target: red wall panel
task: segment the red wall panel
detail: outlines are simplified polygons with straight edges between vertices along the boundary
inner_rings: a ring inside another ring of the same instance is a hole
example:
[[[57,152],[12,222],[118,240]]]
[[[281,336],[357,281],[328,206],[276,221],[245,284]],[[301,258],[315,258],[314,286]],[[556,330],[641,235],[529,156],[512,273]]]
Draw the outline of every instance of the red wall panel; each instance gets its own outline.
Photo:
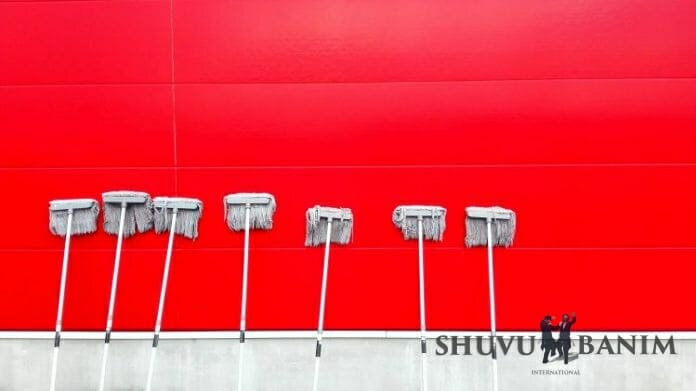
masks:
[[[0,308],[6,315],[0,318],[0,329],[19,330],[48,330],[54,327],[58,299],[62,254],[62,250],[10,250],[0,249],[0,257],[7,270],[0,275],[0,293],[4,299],[0,303]],[[106,323],[109,295],[113,266],[114,250],[88,250],[89,237],[76,237],[72,242],[66,290],[64,320],[63,327],[67,330],[104,330]],[[114,327],[119,330],[150,329],[154,327],[161,277],[164,261],[164,250],[134,250],[123,248],[115,309]],[[162,236],[159,241],[167,241]]]
[[[85,84],[90,83],[105,84],[127,82],[150,83],[171,81],[170,12],[169,1],[78,1],[0,2],[0,80],[0,84]]]
[[[691,249],[649,249],[507,249],[496,252],[496,278],[499,327],[504,330],[530,330],[544,313],[559,314],[573,310],[583,315],[582,330],[693,330],[694,322],[679,297],[690,297],[695,251]],[[327,296],[326,327],[330,329],[418,329],[418,302],[417,255],[415,246],[410,249],[370,249],[336,248],[332,255]],[[169,330],[209,330],[234,329],[238,326],[241,264],[241,250],[181,250],[175,251],[163,327]],[[251,255],[248,323],[250,329],[311,329],[315,326],[318,309],[322,255],[320,249],[253,249]],[[483,329],[488,328],[486,260],[484,250],[440,249],[428,245],[425,255],[427,322],[430,329]],[[0,250],[3,260],[17,264],[0,276],[1,292],[6,299],[0,302],[0,308],[7,314],[0,325],[2,329],[51,329],[54,321],[61,251],[39,252]],[[98,330],[104,328],[113,254],[109,251],[80,251],[80,238],[72,255],[66,298],[65,328],[71,330]],[[125,250],[115,313],[115,328],[119,330],[148,330],[153,327],[164,251],[139,251]]]
[[[397,168],[374,167],[362,168],[316,168],[180,169],[179,189],[182,194],[195,195],[203,200],[206,206],[201,224],[201,236],[195,243],[183,245],[193,248],[229,246],[231,237],[221,224],[223,217],[222,195],[236,191],[270,191],[276,195],[278,204],[273,232],[256,234],[254,244],[261,247],[301,248],[304,238],[305,209],[316,204],[352,207],[355,217],[354,247],[387,248],[411,246],[404,242],[391,220],[392,211],[398,204],[421,203],[441,204],[449,209],[447,229],[442,247],[462,247],[464,238],[464,207],[471,205],[503,204],[517,211],[520,226],[515,245],[521,247],[676,247],[693,245],[693,234],[688,230],[667,230],[665,226],[682,226],[685,216],[696,215],[696,208],[690,201],[694,192],[693,177],[696,173],[696,166],[686,165],[651,167],[618,166],[544,167],[534,166]],[[239,237],[231,243],[241,244]],[[653,208],[659,209],[659,215],[652,212]]]
[[[0,156],[0,166],[22,168],[37,167],[159,167],[172,165],[174,161],[174,136],[172,126],[172,106],[171,87],[162,85],[116,85],[112,86],[36,86],[0,87],[0,126],[3,136],[3,152]],[[151,140],[158,140],[154,145]]]
[[[522,164],[643,163],[694,162],[696,147],[696,80],[549,80],[451,83],[374,83],[211,85],[186,85],[177,87],[177,120],[180,164],[187,166],[279,166],[494,164]]]
[[[648,0],[527,1],[519,2],[506,0],[480,1],[439,0],[325,1],[318,0],[276,1],[177,0],[175,10],[177,69],[177,80],[188,82],[313,82],[525,79],[658,77],[696,76],[696,60],[692,54],[696,48],[696,10],[689,0],[655,2]]]
[[[0,276],[0,293],[2,297],[0,301],[0,307],[4,314],[0,319],[0,329],[27,329],[31,330],[40,329],[49,330],[55,326],[61,265],[60,260],[61,255],[59,251],[53,251],[43,252],[39,251],[31,252],[24,249],[10,250],[2,249],[0,253],[0,259],[4,269]],[[84,241],[76,238],[75,247],[79,248]]]
[[[497,310],[499,325],[505,329],[535,329],[532,324],[538,324],[543,312],[559,315],[565,312],[576,311],[578,315],[578,327],[584,330],[612,330],[616,331],[635,330],[694,330],[695,322],[683,298],[692,297],[693,260],[696,253],[692,247],[671,249],[659,248],[617,249],[555,249],[499,251],[497,255],[496,280],[498,306]],[[580,315],[586,314],[580,325]],[[480,250],[480,260],[485,254]]]
[[[311,329],[317,325],[322,249],[304,249],[304,211],[315,204],[353,207],[356,239],[350,246],[333,248],[327,298],[326,327],[330,329],[415,329],[419,326],[416,242],[405,242],[390,221],[392,209],[401,203],[437,203],[449,209],[444,243],[426,243],[426,319],[430,329],[484,329],[488,327],[486,258],[483,249],[463,249],[465,206],[498,203],[518,212],[518,234],[513,248],[495,252],[499,327],[506,330],[534,329],[543,314],[577,310],[582,330],[696,330],[696,317],[684,310],[696,248],[690,222],[695,217],[696,121],[695,4],[684,1],[511,2],[399,1],[175,1],[170,21],[170,1],[0,2],[0,205],[5,206],[0,232],[0,329],[49,330],[55,321],[62,241],[47,232],[47,202],[56,197],[96,197],[106,190],[135,189],[158,195],[199,196],[205,204],[198,241],[177,238],[163,325],[166,330],[217,330],[238,328],[242,237],[224,226],[222,196],[235,191],[270,191],[279,199],[273,231],[252,233],[248,319],[250,329]],[[65,329],[98,331],[104,327],[116,238],[100,232],[73,240],[66,301]],[[149,330],[153,326],[167,237],[148,233],[125,241],[115,315],[116,330]]]
[[[48,229],[48,203],[51,199],[66,198],[94,198],[101,201],[101,193],[109,190],[134,189],[149,192],[153,194],[172,194],[175,190],[175,177],[172,169],[108,169],[104,168],[62,169],[0,169],[0,181],[3,189],[10,189],[0,193],[0,204],[6,205],[5,216],[9,221],[17,222],[18,226],[7,224],[0,224],[0,249],[63,249],[63,239],[51,235]],[[89,242],[84,245],[92,249],[104,249],[115,248],[115,237],[100,231],[90,236]],[[159,248],[159,240],[149,233],[144,235],[136,235],[126,241],[126,245],[135,248]]]

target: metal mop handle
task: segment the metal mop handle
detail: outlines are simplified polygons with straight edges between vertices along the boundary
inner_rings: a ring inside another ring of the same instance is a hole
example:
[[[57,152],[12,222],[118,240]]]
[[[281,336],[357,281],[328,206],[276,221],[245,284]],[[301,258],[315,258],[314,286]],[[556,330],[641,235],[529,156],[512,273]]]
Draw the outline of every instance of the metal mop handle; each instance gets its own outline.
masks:
[[[492,226],[492,218],[487,216],[487,242],[488,262],[489,294],[491,333],[492,364],[493,378],[493,391],[498,391],[498,377],[497,362],[496,339],[496,327],[495,304],[494,272],[493,259],[493,249]]]
[[[103,391],[105,382],[106,371],[111,333],[113,322],[113,316],[117,285],[123,237],[126,210],[127,205],[124,201],[121,205],[121,210],[117,243],[112,279],[109,303],[106,329],[105,334],[105,341],[103,353],[100,377],[99,391]]]
[[[419,265],[419,290],[420,312],[421,365],[421,390],[427,391],[427,367],[426,344],[426,326],[425,313],[424,280],[424,264],[423,241],[423,220],[422,216],[418,216],[418,243]]]
[[[313,383],[313,391],[317,391],[318,387],[318,380],[321,352],[321,342],[322,338],[324,317],[328,270],[329,266],[329,260],[332,224],[332,219],[328,218],[327,230],[323,264],[322,279],[320,304],[320,308],[317,332],[317,338],[315,354],[315,363]]]
[[[247,204],[245,210],[245,223],[244,244],[243,267],[242,292],[240,322],[240,338],[239,336],[240,346],[238,364],[238,391],[242,391],[243,375],[243,357],[245,339],[246,319],[248,272],[249,246],[250,216],[250,204]]]
[[[50,387],[50,391],[54,391],[57,372],[57,363],[60,344],[60,335],[62,328],[62,320],[64,304],[64,298],[68,266],[70,242],[72,230],[73,209],[69,209],[68,213],[67,228],[65,239],[61,275],[59,297],[55,330],[54,347],[51,372]]]
[[[169,236],[164,269],[158,307],[156,322],[153,336],[153,340],[147,376],[146,390],[150,391],[153,376],[155,359],[159,340],[164,305],[165,301],[170,264],[172,255],[173,245],[178,210],[173,208],[172,218]]]

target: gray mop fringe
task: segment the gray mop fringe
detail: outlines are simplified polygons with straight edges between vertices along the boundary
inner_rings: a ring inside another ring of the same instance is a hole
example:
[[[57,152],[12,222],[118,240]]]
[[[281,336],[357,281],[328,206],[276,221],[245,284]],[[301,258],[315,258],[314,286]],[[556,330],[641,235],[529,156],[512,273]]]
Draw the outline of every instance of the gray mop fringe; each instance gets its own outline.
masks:
[[[328,220],[320,217],[319,210],[326,209],[340,210],[345,218],[332,219],[331,243],[342,244],[347,244],[352,240],[353,224],[352,211],[347,208],[328,208],[316,206],[307,210],[306,215],[306,233],[305,246],[312,247],[316,247],[326,243],[326,239]]]
[[[250,204],[250,229],[256,229],[271,230],[273,223],[273,215],[276,209],[276,203],[274,197],[267,193],[271,201],[270,203],[261,205],[259,204]],[[245,228],[245,222],[246,206],[242,204],[225,204],[225,219],[229,228],[234,231],[243,231]]]
[[[516,217],[515,213],[509,210],[504,210],[511,213],[511,219],[499,220],[493,218],[491,226],[493,242],[493,246],[497,246],[508,247],[512,246],[515,234],[516,224]],[[467,247],[487,246],[487,223],[485,218],[474,218],[466,216],[466,236],[465,241]]]
[[[71,235],[82,235],[96,232],[97,228],[97,219],[99,212],[99,207],[96,202],[91,208],[79,209],[75,209],[73,212],[73,218],[72,222]],[[68,210],[60,210],[56,211],[49,211],[49,228],[52,234],[63,237],[65,237],[67,233]]]
[[[142,233],[151,230],[153,225],[152,199],[148,196],[145,203],[128,203],[126,208],[123,231],[124,237],[129,237],[133,235],[137,232]],[[105,203],[103,212],[104,218],[103,227],[105,232],[114,235],[118,235],[121,211],[121,205],[116,203]],[[122,191],[118,193],[123,195],[134,194],[140,195],[144,193],[136,192]]]
[[[423,239],[425,240],[442,241],[444,232],[446,228],[446,209],[439,207],[432,207],[434,212],[438,208],[442,210],[442,215],[438,216],[434,214],[430,217],[423,217]],[[392,219],[394,224],[402,231],[404,239],[418,239],[418,217],[406,216],[404,210],[407,207],[403,206],[398,206],[393,212]]]
[[[199,205],[199,208],[194,210],[184,209],[179,209],[177,212],[177,219],[175,229],[175,233],[191,239],[196,239],[198,236],[198,225],[202,212],[203,207],[202,202],[198,201]],[[173,209],[166,207],[154,209],[154,216],[155,232],[159,234],[170,230],[173,211]]]

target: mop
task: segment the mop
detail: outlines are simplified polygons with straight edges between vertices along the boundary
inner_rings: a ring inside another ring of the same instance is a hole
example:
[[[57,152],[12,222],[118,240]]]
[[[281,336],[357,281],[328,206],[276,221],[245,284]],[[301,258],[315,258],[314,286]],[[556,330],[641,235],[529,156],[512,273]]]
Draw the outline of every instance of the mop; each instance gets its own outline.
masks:
[[[151,353],[147,377],[146,390],[150,391],[154,368],[155,359],[158,345],[167,286],[175,233],[191,239],[196,239],[198,236],[198,223],[201,216],[203,204],[200,200],[191,198],[169,197],[156,197],[153,202],[154,204],[154,214],[155,230],[157,234],[169,231],[169,235],[164,270],[162,278],[160,294],[153,337]]]
[[[421,391],[427,391],[427,372],[426,339],[425,298],[423,240],[427,240],[442,241],[443,235],[445,228],[446,209],[442,207],[438,206],[406,205],[408,206],[399,206],[394,210],[392,218],[394,224],[401,229],[405,240],[418,239],[419,271],[419,285],[420,319],[421,361]]]
[[[50,384],[50,391],[54,391],[57,372],[57,363],[60,345],[60,334],[62,330],[62,321],[69,256],[70,240],[72,235],[81,235],[93,233],[97,230],[97,218],[99,211],[98,201],[92,199],[68,199],[64,200],[54,200],[49,202],[49,227],[52,234],[65,238],[60,282],[59,297],[55,330],[53,357],[52,362]]]
[[[321,287],[320,306],[315,354],[315,364],[313,382],[313,391],[317,390],[320,363],[324,316],[329,260],[330,243],[345,244],[351,242],[353,227],[353,215],[351,210],[346,208],[336,208],[316,206],[307,210],[306,215],[306,235],[305,246],[314,247],[318,247],[323,243],[325,244]]]
[[[111,285],[108,311],[100,376],[99,391],[104,391],[106,371],[112,327],[117,286],[123,238],[132,236],[137,232],[146,232],[152,228],[152,202],[150,197],[147,193],[131,191],[114,191],[103,193],[104,229],[109,234],[117,235],[117,243]]]
[[[250,229],[261,229],[268,230],[272,228],[272,218],[276,208],[275,198],[271,194],[265,193],[236,193],[224,196],[225,215],[225,219],[229,228],[236,232],[244,230],[243,272],[240,323],[240,335],[239,340],[240,344],[238,364],[238,391],[242,390],[244,362],[244,350],[246,323],[246,315],[248,280],[249,238],[249,233]]]
[[[492,367],[493,377],[493,391],[498,391],[498,377],[496,343],[496,323],[493,254],[493,246],[499,246],[508,247],[512,245],[515,233],[516,217],[514,211],[498,207],[466,207],[466,247],[487,246],[488,262],[489,294],[491,334]]]

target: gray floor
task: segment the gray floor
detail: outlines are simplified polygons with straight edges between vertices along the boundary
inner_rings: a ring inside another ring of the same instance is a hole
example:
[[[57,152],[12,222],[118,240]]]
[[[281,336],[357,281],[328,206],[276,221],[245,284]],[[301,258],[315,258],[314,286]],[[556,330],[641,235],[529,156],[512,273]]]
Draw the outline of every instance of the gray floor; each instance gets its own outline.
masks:
[[[549,390],[626,391],[696,391],[696,340],[675,340],[678,355],[632,355],[612,356],[582,355],[566,366],[557,361],[542,366],[539,350],[531,356],[509,355],[499,359],[500,391]],[[420,374],[420,346],[416,339],[326,339],[324,345],[320,376],[320,390],[345,391],[419,390]],[[236,385],[238,342],[234,340],[162,340],[157,358],[153,389],[158,390],[234,390]],[[314,361],[314,341],[310,339],[249,339],[245,351],[245,390],[311,390]],[[48,389],[52,344],[51,340],[6,340],[0,340],[0,390],[43,391]],[[436,356],[431,353],[428,357],[428,382],[430,390],[490,390],[491,358],[479,356]],[[98,340],[63,340],[58,369],[58,389],[67,391],[94,390],[97,384],[103,343]],[[143,390],[145,382],[151,342],[143,340],[114,340],[111,344],[107,381],[107,390]],[[581,374],[533,374],[533,370],[552,370],[559,369],[578,370]]]

